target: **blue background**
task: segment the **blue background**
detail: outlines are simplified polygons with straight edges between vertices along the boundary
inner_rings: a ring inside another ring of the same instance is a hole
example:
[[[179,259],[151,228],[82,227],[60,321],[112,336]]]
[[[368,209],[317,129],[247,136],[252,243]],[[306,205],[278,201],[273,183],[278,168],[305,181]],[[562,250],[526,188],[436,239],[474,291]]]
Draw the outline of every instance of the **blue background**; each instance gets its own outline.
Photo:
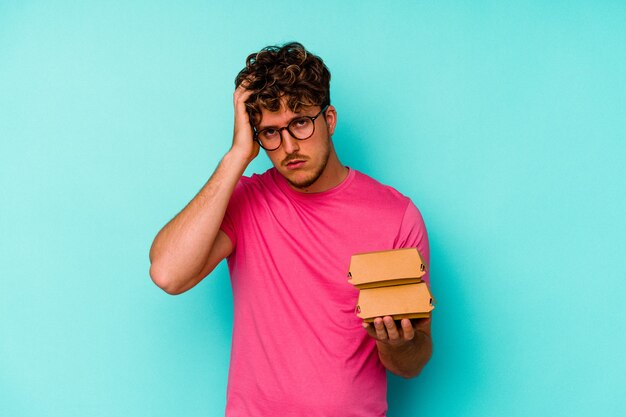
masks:
[[[171,298],[148,279],[148,249],[157,231],[195,195],[231,144],[233,80],[248,54],[267,45],[297,40],[324,58],[332,73],[332,97],[340,121],[334,138],[341,161],[397,188],[416,202],[428,225],[432,250],[432,286],[438,302],[433,324],[435,355],[423,373],[413,381],[390,377],[389,416],[616,416],[626,411],[624,248],[626,232],[626,3],[622,1],[487,2],[378,2],[165,2],[0,1],[0,415],[10,417],[223,416],[232,322],[232,299],[225,265],[187,294]],[[271,165],[263,155],[246,172],[261,172]]]

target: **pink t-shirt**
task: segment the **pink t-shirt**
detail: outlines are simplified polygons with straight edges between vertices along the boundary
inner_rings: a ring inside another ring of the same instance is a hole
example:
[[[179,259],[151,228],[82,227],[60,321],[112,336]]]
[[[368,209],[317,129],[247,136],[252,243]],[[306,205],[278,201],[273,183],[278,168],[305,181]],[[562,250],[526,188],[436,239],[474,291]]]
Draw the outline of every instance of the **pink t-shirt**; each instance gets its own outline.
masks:
[[[355,312],[358,290],[346,281],[351,254],[355,253],[417,246],[427,263],[429,259],[428,239],[421,215],[409,198],[353,169],[341,184],[325,192],[310,194],[296,192],[274,168],[262,174],[241,178],[232,196],[221,228],[231,239],[234,249],[228,259],[234,298],[234,325],[227,397],[226,417],[278,416],[282,417],[385,416],[387,408],[386,393],[386,372],[378,357],[375,341],[368,336]]]

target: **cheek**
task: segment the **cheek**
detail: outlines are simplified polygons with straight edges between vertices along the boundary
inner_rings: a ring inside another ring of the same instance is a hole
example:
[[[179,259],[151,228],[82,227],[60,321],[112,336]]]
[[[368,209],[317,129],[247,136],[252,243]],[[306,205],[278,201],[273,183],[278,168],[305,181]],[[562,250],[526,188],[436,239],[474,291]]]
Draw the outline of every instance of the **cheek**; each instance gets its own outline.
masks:
[[[273,164],[274,165],[279,165],[281,160],[282,160],[277,151],[272,151],[274,152],[266,152],[267,155],[270,160]]]
[[[313,158],[318,159],[322,158],[326,151],[326,145],[323,137],[316,137],[314,141],[310,141],[309,143],[306,143],[306,147],[301,147],[301,152],[305,153]]]
[[[320,160],[325,159],[328,155],[330,148],[330,143],[327,137],[321,137],[316,145],[317,145],[315,152],[316,158]]]

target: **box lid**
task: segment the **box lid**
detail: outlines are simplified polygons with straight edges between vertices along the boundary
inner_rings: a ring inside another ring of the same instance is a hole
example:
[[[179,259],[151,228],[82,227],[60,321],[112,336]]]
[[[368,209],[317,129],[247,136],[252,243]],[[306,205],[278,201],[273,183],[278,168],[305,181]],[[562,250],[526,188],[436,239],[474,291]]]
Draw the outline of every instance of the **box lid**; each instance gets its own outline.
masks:
[[[366,321],[371,321],[376,317],[393,316],[395,320],[401,318],[424,317],[430,317],[430,313],[434,308],[434,301],[427,284],[424,281],[416,284],[412,284],[366,289],[360,291],[357,306],[357,316]]]
[[[427,266],[417,248],[400,249],[363,253],[352,255],[349,270],[349,282],[359,288],[368,288],[380,286],[393,285],[419,282],[427,270]]]

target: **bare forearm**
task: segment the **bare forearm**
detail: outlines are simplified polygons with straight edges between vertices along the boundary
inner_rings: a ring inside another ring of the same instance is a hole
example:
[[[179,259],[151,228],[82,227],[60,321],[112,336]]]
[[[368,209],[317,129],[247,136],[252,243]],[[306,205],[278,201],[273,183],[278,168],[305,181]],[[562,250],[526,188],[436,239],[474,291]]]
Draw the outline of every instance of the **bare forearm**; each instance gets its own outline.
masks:
[[[411,378],[418,375],[431,357],[433,347],[430,335],[423,332],[418,331],[411,342],[398,346],[393,346],[377,340],[377,345],[380,359],[386,369],[395,374],[407,378]]]
[[[238,181],[249,162],[246,158],[232,151],[226,154],[209,180],[191,202],[160,231],[156,237],[150,250],[151,270],[151,276],[157,285],[169,292],[175,292],[179,288],[186,287],[189,280],[196,279],[204,267],[217,235],[229,200]]]

